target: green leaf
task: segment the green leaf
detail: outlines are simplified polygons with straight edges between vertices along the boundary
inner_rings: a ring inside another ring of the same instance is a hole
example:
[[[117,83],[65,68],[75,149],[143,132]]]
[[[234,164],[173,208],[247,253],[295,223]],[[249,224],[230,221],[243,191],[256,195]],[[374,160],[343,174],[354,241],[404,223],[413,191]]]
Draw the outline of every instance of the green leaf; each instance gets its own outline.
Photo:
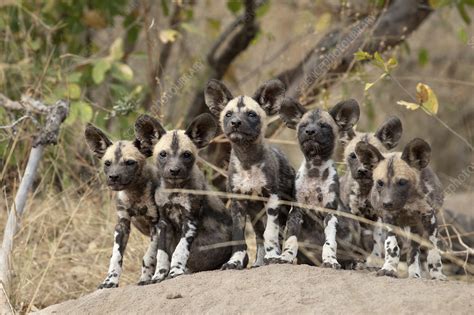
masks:
[[[465,4],[470,6],[474,6],[474,0],[465,0],[463,1],[464,3]]]
[[[92,72],[92,76],[94,83],[99,84],[103,82],[105,77],[106,72],[111,68],[111,63],[108,59],[104,58],[100,59],[94,64]]]
[[[120,60],[123,56],[124,55],[123,48],[123,42],[122,38],[117,38],[112,44],[110,48],[110,55],[109,53],[110,58],[114,61]]]
[[[114,66],[114,70],[115,76],[119,79],[123,81],[131,81],[133,78],[133,70],[127,64],[121,63],[115,63]]]
[[[318,32],[322,32],[327,29],[330,25],[331,19],[331,14],[329,13],[323,13],[318,19],[315,26],[315,31]]]
[[[388,72],[389,72],[393,69],[396,68],[396,67],[398,64],[397,60],[394,58],[393,57],[389,58],[389,59],[385,65],[385,67],[387,71]]]
[[[160,40],[164,43],[174,42],[180,34],[179,32],[173,29],[166,29],[161,31],[160,30],[159,36]]]
[[[425,66],[428,62],[429,58],[429,54],[427,50],[424,48],[423,48],[419,50],[418,57],[418,61],[421,66]]]
[[[267,14],[268,10],[269,12],[271,2],[270,1],[266,1],[256,9],[256,17],[259,18],[260,18]]]
[[[466,24],[470,24],[471,22],[471,20],[465,8],[463,3],[458,3],[456,6],[458,10],[458,11],[461,16],[463,20]]]
[[[234,14],[238,13],[240,10],[242,6],[242,2],[239,0],[228,0],[227,3],[227,8]]]
[[[36,39],[29,42],[30,48],[34,51],[36,51],[40,49],[41,47],[42,42],[41,38],[36,38]]]
[[[71,125],[77,121],[78,120],[79,120],[84,124],[91,121],[91,120],[93,116],[93,111],[91,105],[86,102],[82,101],[76,101],[71,103],[69,114],[65,122],[66,125]]]
[[[220,30],[221,26],[221,22],[217,19],[209,18],[206,19],[207,24],[210,28],[212,30],[215,32],[221,31]]]
[[[385,71],[387,71],[385,64],[385,63],[379,52],[375,52],[373,56],[374,57],[373,62],[374,65]]]
[[[168,0],[161,0],[161,5],[164,15],[167,16],[169,15],[169,9]]]
[[[198,30],[194,24],[188,23],[181,23],[180,25],[183,30],[191,34],[193,34],[202,35],[200,31]]]
[[[69,74],[68,73],[66,81],[70,83],[79,83],[81,80],[82,76],[82,72],[73,72]]]
[[[68,83],[67,86],[66,90],[64,94],[64,97],[71,99],[76,99],[80,98],[81,93],[81,89],[79,85],[75,83]]]
[[[463,44],[467,44],[468,42],[468,35],[465,29],[463,28],[458,31],[458,37]]]
[[[370,60],[374,57],[371,54],[361,50],[360,50],[355,53],[354,54],[355,60],[357,61],[361,61]]]

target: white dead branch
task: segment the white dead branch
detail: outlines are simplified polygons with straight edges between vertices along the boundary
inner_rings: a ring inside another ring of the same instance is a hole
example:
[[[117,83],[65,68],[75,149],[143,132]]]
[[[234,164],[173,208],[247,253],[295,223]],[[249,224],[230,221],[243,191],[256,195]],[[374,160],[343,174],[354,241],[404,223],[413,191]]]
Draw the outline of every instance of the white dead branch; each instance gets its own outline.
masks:
[[[60,126],[67,116],[69,109],[69,103],[62,100],[58,101],[52,106],[48,106],[43,103],[28,96],[23,96],[20,102],[12,101],[0,93],[0,106],[10,110],[16,110],[25,111],[31,113],[46,115],[46,120],[44,125],[34,140],[25,171],[22,178],[13,204],[10,210],[5,229],[1,248],[0,249],[0,294],[5,292],[4,288],[9,288],[10,268],[10,257],[13,247],[13,243],[14,237],[18,229],[20,219],[24,211],[29,192],[31,188],[45,147],[51,144],[56,144],[59,134]]]

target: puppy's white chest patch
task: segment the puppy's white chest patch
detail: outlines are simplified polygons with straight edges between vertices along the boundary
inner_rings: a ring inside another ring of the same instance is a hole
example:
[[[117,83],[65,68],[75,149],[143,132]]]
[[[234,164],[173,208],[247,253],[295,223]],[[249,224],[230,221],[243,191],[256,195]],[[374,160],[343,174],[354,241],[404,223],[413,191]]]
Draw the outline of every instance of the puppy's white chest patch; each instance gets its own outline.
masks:
[[[239,161],[234,160],[233,163],[235,172],[232,176],[232,188],[233,192],[237,192],[249,194],[256,194],[261,195],[264,187],[267,185],[267,179],[265,175],[262,170],[264,165],[263,163],[261,164],[252,166],[249,170],[244,170],[241,165]]]
[[[326,162],[317,169],[318,176],[311,174],[306,166],[306,160],[301,166],[297,173],[295,185],[296,191],[296,198],[298,202],[311,205],[324,207],[335,199],[335,192],[333,191],[331,186],[334,182],[336,171],[331,161]]]

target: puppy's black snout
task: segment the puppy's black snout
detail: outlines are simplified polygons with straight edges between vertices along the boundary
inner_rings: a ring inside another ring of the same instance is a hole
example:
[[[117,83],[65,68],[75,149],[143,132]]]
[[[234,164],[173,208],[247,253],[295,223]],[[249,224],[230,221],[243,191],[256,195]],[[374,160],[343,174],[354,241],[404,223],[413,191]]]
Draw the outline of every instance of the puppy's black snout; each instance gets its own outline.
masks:
[[[178,168],[174,168],[176,169],[170,169],[170,174],[173,176],[178,176],[180,172],[180,169]]]
[[[232,119],[231,122],[232,127],[236,128],[239,127],[240,127],[241,123],[242,122],[238,119]]]
[[[357,172],[358,175],[361,176],[367,176],[368,174],[368,170],[364,169],[358,169]]]
[[[108,177],[111,182],[117,182],[119,178],[119,176],[117,175],[109,175]]]
[[[393,202],[383,202],[383,207],[386,209],[392,209],[393,207]]]
[[[306,128],[305,131],[306,134],[309,135],[314,135],[316,133],[316,129],[314,128],[313,128],[309,127],[311,128]]]

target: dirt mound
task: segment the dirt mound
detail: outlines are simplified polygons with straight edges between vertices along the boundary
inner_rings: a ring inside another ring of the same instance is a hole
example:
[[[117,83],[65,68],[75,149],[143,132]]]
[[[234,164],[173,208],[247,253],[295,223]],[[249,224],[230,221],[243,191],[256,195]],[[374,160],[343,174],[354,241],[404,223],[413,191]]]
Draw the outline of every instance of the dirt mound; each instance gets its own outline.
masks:
[[[115,289],[99,290],[78,299],[51,306],[41,311],[40,314],[88,314],[175,313],[205,313],[209,314],[238,313],[377,313],[444,313],[471,314],[474,306],[474,285],[455,281],[441,282],[428,280],[398,279],[383,277],[377,277],[372,273],[352,271],[338,271],[306,266],[274,265],[242,271],[223,271],[205,272],[183,276],[157,284],[143,287],[131,286]]]

